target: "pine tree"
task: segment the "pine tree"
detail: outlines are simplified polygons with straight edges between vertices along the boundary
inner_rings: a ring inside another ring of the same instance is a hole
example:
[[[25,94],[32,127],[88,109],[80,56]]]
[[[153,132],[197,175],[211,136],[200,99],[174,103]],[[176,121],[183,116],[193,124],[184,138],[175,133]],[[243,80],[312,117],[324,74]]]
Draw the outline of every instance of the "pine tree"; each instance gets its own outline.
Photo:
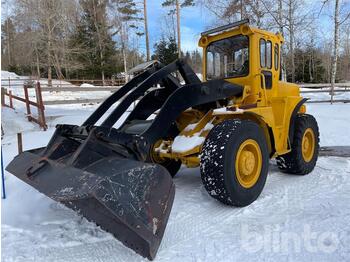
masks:
[[[112,35],[108,28],[109,28],[107,17],[107,12],[106,8],[107,4],[107,0],[81,0],[80,4],[82,8],[82,14],[78,23],[76,33],[72,38],[71,45],[82,49],[84,51],[77,55],[77,59],[84,65],[84,68],[76,72],[78,77],[97,78],[102,78],[103,82],[104,82],[105,77],[109,77],[115,72],[116,56],[116,52],[115,43],[112,38]]]
[[[163,7],[171,7],[173,8],[169,11],[172,13],[175,13],[176,11],[176,0],[165,0],[162,4]],[[196,5],[193,3],[196,1],[192,0],[184,0],[184,2],[183,0],[181,4],[180,2],[180,6],[181,8],[186,7],[192,6]]]
[[[153,60],[157,60],[166,65],[172,62],[177,59],[178,55],[178,51],[176,41],[174,38],[166,39],[164,38],[154,45],[155,51],[153,56],[152,57]]]

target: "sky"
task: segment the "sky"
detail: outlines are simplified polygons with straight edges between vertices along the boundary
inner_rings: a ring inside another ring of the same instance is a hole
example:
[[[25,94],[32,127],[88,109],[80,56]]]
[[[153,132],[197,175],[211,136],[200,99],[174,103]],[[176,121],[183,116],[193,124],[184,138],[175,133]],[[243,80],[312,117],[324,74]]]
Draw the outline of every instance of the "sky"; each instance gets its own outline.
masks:
[[[215,18],[210,11],[197,5],[198,6],[181,8],[181,48],[183,52],[199,49],[197,44],[200,36],[200,33],[212,27]],[[151,53],[152,53],[154,45],[161,37],[162,29],[165,25],[164,16],[167,15],[168,9],[161,6],[162,0],[148,0],[148,9],[147,7],[149,28]],[[333,7],[334,1],[330,1],[323,7],[322,11],[318,16],[316,22],[317,24],[312,26],[317,31],[317,35],[321,38],[332,38],[333,28],[331,15],[333,11]],[[305,8],[311,8],[316,14],[321,7],[323,0],[304,0]],[[350,12],[350,0],[341,0],[342,7],[341,10],[343,13]],[[145,52],[145,48],[144,39],[141,39],[140,44],[141,52]]]
[[[181,46],[183,51],[188,51],[195,50],[200,36],[200,33],[206,30],[211,23],[212,19],[208,11],[198,6],[193,7],[187,7],[181,9]],[[161,6],[162,0],[148,0],[148,6],[147,10],[148,14],[149,31],[150,39],[150,46],[152,49],[156,41],[160,39],[162,32],[162,28],[166,27],[164,16],[166,16],[169,9]],[[145,49],[145,45],[141,41],[140,45],[141,49]]]
[[[209,10],[198,5],[197,6],[182,8],[181,11],[181,46],[183,52],[199,49],[197,44],[200,36],[200,33],[212,27],[214,23],[215,18]],[[148,23],[151,53],[154,51],[154,45],[161,37],[166,27],[165,18],[163,17],[167,16],[169,9],[162,7],[161,3],[165,0],[147,0]],[[315,23],[312,27],[317,31],[317,35],[321,38],[332,38],[333,29],[332,20],[330,16],[332,14],[334,1],[329,1],[323,8],[322,12]],[[322,5],[323,0],[304,0],[305,9],[312,8],[316,12]],[[341,0],[342,6],[342,12],[345,13],[350,12],[350,0]],[[138,45],[142,53],[146,53],[144,36],[139,41]],[[6,16],[2,9],[2,21]],[[7,1],[12,4],[12,0]]]

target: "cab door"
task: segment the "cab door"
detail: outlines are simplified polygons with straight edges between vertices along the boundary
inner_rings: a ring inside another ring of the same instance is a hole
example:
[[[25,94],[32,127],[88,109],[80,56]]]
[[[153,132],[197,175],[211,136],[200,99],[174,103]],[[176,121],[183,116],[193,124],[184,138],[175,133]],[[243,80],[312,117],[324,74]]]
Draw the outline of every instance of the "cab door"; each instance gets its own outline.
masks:
[[[267,91],[272,89],[275,83],[275,82],[272,65],[273,49],[273,44],[271,40],[264,38],[260,38],[259,43],[260,63],[261,73],[262,73],[264,77],[261,77],[261,86],[263,89],[264,85]]]

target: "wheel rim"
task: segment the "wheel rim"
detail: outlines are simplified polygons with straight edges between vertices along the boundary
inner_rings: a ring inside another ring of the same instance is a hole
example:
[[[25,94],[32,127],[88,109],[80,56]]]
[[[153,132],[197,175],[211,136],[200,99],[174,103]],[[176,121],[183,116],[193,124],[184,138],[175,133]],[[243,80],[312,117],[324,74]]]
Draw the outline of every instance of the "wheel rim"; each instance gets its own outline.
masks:
[[[252,139],[248,139],[241,144],[237,152],[235,166],[235,171],[237,179],[241,186],[245,188],[249,188],[255,185],[260,175],[262,166],[262,155],[261,150],[259,145],[256,141]]]
[[[150,156],[152,161],[155,163],[159,163],[160,164],[165,162],[165,159],[161,157],[160,157],[158,153],[156,153],[155,149],[159,147],[161,145],[162,141],[163,140],[157,140],[159,141],[155,142],[151,148]]]
[[[302,140],[302,155],[305,162],[310,162],[312,159],[314,154],[315,144],[315,136],[313,131],[311,128],[307,128],[304,133]]]

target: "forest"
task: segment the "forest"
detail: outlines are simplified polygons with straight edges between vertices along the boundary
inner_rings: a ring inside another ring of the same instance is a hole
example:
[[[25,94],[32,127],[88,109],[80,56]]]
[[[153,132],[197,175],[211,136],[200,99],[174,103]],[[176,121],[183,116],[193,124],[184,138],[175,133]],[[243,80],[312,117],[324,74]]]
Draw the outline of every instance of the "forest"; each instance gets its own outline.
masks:
[[[222,25],[248,17],[252,25],[275,32],[280,32],[286,40],[282,54],[285,78],[292,82],[317,83],[350,81],[350,2],[346,0],[218,0],[163,0],[159,1],[135,0],[2,0],[1,36],[1,68],[22,75],[29,75],[51,79],[102,79],[102,82],[112,77],[119,77],[138,64],[155,58],[165,64],[169,63],[179,57],[185,57],[197,73],[201,72],[202,54],[194,41],[192,50],[181,49],[181,33],[183,29],[181,18],[182,11],[189,8],[208,15],[204,29]],[[160,5],[164,12],[160,22],[166,25],[165,27],[153,28],[148,25],[147,9],[151,3]],[[158,39],[151,44],[148,36],[150,31],[159,32]],[[320,31],[325,24],[329,25],[330,30],[325,34]]]

